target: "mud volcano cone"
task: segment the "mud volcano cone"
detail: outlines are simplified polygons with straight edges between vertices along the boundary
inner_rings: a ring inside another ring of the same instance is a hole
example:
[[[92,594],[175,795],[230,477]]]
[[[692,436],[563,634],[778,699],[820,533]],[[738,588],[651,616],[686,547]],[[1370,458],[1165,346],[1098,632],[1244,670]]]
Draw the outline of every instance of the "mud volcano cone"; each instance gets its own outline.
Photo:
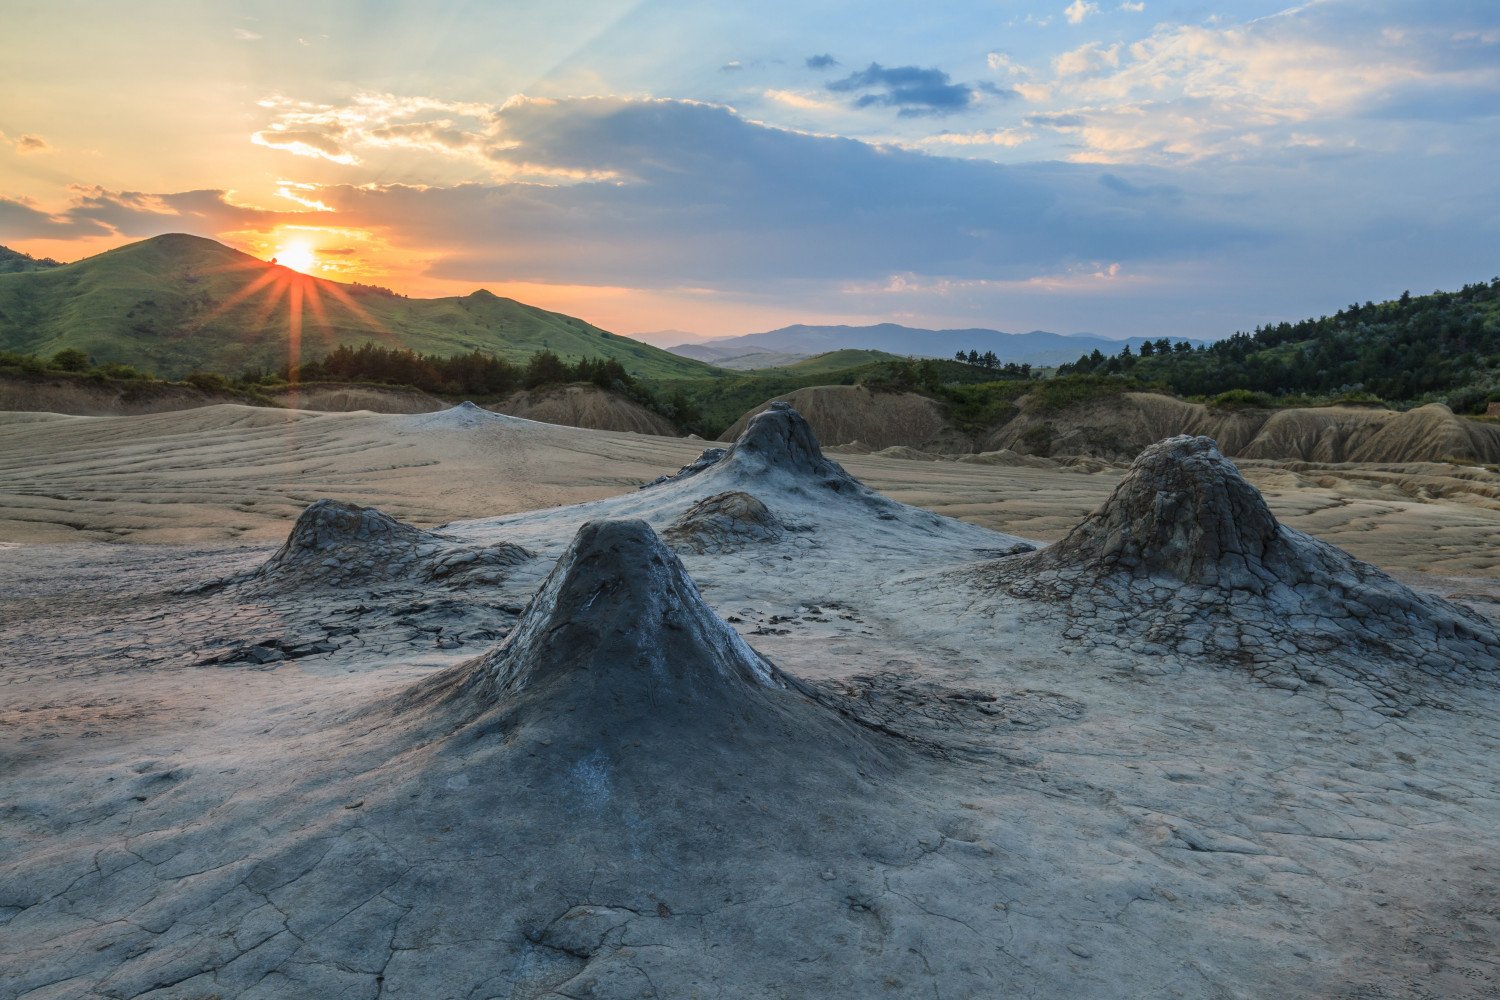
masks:
[[[790,682],[710,610],[680,562],[644,521],[592,521],[583,526],[529,605],[514,631],[497,650],[462,668],[465,697],[487,706],[520,694],[558,693],[583,699],[602,698],[610,702],[610,716],[655,714],[691,702],[738,706],[745,691],[787,690]]]
[[[778,401],[750,421],[741,435],[728,450],[719,464],[720,469],[732,469],[748,474],[772,472],[855,481],[835,462],[825,457],[814,432],[804,417],[787,403]]]
[[[1500,670],[1500,630],[1473,612],[1439,598],[1418,593],[1339,548],[1278,523],[1261,496],[1207,437],[1179,436],[1159,442],[1142,453],[1106,502],[1058,543],[1035,554],[991,564],[989,580],[1018,597],[1063,602],[1070,621],[1065,636],[1091,643],[1129,647],[1144,653],[1173,651],[1196,658],[1223,660],[1246,668],[1279,688],[1298,689],[1310,682],[1328,689],[1353,680],[1384,708],[1423,700],[1420,675],[1460,681]]]
[[[1281,528],[1260,494],[1207,437],[1177,436],[1155,444],[1141,454],[1106,502],[1058,543],[1035,556],[1036,565],[1071,566],[1099,574],[1164,575],[1188,583],[1260,592],[1279,577],[1288,558],[1296,558]]]
[[[245,578],[228,582],[275,588],[295,588],[301,586],[343,586],[440,581],[457,584],[497,581],[506,569],[533,557],[527,549],[508,543],[485,546],[465,546],[451,538],[401,522],[377,509],[328,499],[315,501],[298,517],[285,543],[260,567]]]

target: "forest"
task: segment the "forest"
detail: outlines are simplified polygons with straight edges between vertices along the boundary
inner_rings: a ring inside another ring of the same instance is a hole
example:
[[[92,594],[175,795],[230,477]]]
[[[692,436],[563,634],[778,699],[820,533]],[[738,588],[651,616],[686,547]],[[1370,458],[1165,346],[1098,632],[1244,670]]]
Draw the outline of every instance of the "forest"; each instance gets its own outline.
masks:
[[[1273,397],[1362,395],[1392,402],[1444,401],[1457,412],[1481,412],[1500,389],[1500,277],[1489,282],[1466,285],[1458,291],[1413,296],[1408,292],[1390,302],[1352,304],[1330,316],[1263,326],[1195,349],[1161,339],[1134,352],[1127,346],[1114,357],[1096,351],[1058,369],[1057,375],[1120,375],[1162,385],[1182,396],[1212,396],[1236,389]]]

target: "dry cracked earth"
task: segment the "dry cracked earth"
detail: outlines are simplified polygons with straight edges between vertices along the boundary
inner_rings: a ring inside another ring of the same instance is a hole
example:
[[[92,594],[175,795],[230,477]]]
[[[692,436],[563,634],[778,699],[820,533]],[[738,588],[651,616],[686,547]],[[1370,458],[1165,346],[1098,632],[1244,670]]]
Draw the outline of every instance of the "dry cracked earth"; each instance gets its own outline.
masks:
[[[848,997],[1492,997],[1500,995],[1500,638],[1486,581],[1415,588],[1278,519],[1256,488],[1204,438],[1174,438],[1150,449],[1052,546],[939,515],[874,492],[826,456],[795,410],[763,412],[733,445],[636,490],[613,480],[603,455],[631,441],[462,409],[385,420],[416,476],[424,440],[469,441],[466,461],[501,463],[525,496],[568,461],[596,476],[596,500],[530,510],[511,494],[494,516],[422,527],[350,499],[380,480],[375,433],[303,452],[340,468],[338,499],[310,501],[280,546],[178,538],[169,544],[15,544],[0,554],[0,997],[719,998]],[[119,471],[72,457],[59,506]],[[155,495],[191,477],[138,456],[137,489]]]

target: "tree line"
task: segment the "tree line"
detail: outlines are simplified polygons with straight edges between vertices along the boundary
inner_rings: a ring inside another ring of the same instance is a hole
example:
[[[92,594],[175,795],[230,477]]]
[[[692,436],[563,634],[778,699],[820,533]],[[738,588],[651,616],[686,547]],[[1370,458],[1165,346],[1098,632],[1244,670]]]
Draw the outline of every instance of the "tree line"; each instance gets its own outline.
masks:
[[[981,353],[973,348],[966,352],[962,350],[957,351],[954,356],[955,361],[983,369],[1003,372],[1009,378],[1020,378],[1027,379],[1031,377],[1032,366],[1028,363],[1005,362],[1002,366],[995,352],[991,350]]]
[[[1414,297],[1408,291],[1398,299],[1380,303],[1354,303],[1331,316],[1265,325],[1195,349],[1159,339],[1133,353],[1128,345],[1112,357],[1096,351],[1058,369],[1058,374],[1126,375],[1163,384],[1180,395],[1211,395],[1239,389],[1271,395],[1333,396],[1363,393],[1394,402],[1441,398],[1459,412],[1477,412],[1500,391],[1500,277],[1489,282],[1464,285],[1461,290]]]

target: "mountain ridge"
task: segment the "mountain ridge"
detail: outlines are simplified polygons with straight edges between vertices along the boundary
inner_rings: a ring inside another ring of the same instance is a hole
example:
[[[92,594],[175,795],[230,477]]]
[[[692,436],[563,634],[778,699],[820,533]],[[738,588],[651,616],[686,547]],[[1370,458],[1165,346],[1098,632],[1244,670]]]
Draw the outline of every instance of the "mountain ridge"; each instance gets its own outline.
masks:
[[[714,364],[757,353],[812,355],[842,349],[879,350],[901,355],[950,358],[959,350],[994,351],[1001,362],[1053,365],[1072,361],[1096,348],[1116,352],[1128,343],[1134,351],[1140,344],[1158,338],[1142,337],[1114,339],[1088,333],[1060,334],[1038,330],[1015,334],[986,328],[942,329],[911,328],[894,322],[863,326],[796,324],[774,330],[717,339],[703,343],[681,344],[668,348],[672,353]],[[1184,339],[1195,346],[1204,341],[1168,337],[1174,343]]]

